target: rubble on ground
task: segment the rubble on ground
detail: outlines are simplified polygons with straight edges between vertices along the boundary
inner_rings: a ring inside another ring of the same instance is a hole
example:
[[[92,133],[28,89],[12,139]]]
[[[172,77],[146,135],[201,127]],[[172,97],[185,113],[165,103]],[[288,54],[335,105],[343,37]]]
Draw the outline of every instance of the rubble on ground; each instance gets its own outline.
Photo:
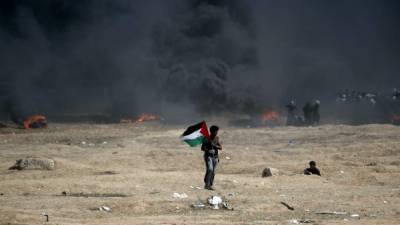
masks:
[[[53,159],[43,158],[32,158],[34,157],[30,158],[18,159],[14,165],[9,168],[11,170],[54,170],[55,168],[55,162]]]
[[[230,204],[224,197],[218,196],[210,196],[207,200],[206,202],[198,201],[191,205],[193,209],[214,209],[216,210],[221,209],[230,210],[234,210],[232,206]]]

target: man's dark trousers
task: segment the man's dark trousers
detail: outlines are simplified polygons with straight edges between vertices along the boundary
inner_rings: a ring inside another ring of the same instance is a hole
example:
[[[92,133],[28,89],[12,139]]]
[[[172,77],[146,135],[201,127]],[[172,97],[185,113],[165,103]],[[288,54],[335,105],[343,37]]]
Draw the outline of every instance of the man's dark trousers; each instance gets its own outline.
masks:
[[[212,187],[216,171],[217,164],[218,162],[218,158],[211,156],[205,156],[204,158],[206,166],[206,173],[204,178],[205,186],[208,187]]]

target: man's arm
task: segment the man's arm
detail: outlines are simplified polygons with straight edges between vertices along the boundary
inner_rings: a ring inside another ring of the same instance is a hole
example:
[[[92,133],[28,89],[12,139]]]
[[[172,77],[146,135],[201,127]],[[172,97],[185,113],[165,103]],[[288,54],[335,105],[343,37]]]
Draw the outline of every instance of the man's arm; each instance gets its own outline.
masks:
[[[217,136],[214,144],[213,142],[213,147],[217,149],[218,150],[222,150],[222,146],[220,142],[218,137]]]

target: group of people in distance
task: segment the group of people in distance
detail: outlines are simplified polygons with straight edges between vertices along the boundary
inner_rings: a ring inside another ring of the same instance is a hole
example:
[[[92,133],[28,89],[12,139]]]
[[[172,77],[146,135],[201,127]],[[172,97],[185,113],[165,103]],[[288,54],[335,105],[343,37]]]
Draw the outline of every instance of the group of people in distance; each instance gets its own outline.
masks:
[[[291,126],[309,126],[318,125],[320,121],[320,101],[316,100],[312,103],[308,101],[304,106],[302,110],[303,110],[303,116],[300,116],[296,114],[297,107],[294,100],[291,100],[286,106],[288,112],[286,125]]]

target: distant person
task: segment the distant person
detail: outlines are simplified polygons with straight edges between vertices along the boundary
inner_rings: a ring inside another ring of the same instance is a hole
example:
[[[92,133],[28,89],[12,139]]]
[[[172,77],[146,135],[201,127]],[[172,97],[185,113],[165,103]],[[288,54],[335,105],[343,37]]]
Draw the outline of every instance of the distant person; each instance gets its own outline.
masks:
[[[201,147],[202,151],[204,151],[204,159],[206,167],[206,173],[204,178],[205,188],[205,189],[210,190],[214,190],[213,185],[214,180],[216,172],[217,165],[219,161],[218,155],[218,151],[222,150],[222,147],[219,141],[218,133],[219,129],[219,127],[214,125],[210,127],[210,139],[204,141]]]
[[[311,121],[312,125],[319,125],[320,121],[320,101],[318,100],[317,99],[313,105],[312,104],[311,113],[311,118],[312,116]]]
[[[305,125],[312,125],[312,106],[310,102],[307,102],[303,108],[304,119]]]
[[[310,167],[305,169],[304,172],[305,175],[316,175],[321,176],[319,169],[316,166],[316,162],[314,161],[310,161],[309,164]]]
[[[297,121],[295,113],[296,109],[297,108],[294,100],[293,100],[291,101],[290,102],[290,103],[286,105],[287,111],[288,109],[287,118],[286,125],[289,126],[291,126],[296,125],[296,121]]]
[[[396,88],[393,89],[392,98],[394,100],[400,100],[400,91]]]

